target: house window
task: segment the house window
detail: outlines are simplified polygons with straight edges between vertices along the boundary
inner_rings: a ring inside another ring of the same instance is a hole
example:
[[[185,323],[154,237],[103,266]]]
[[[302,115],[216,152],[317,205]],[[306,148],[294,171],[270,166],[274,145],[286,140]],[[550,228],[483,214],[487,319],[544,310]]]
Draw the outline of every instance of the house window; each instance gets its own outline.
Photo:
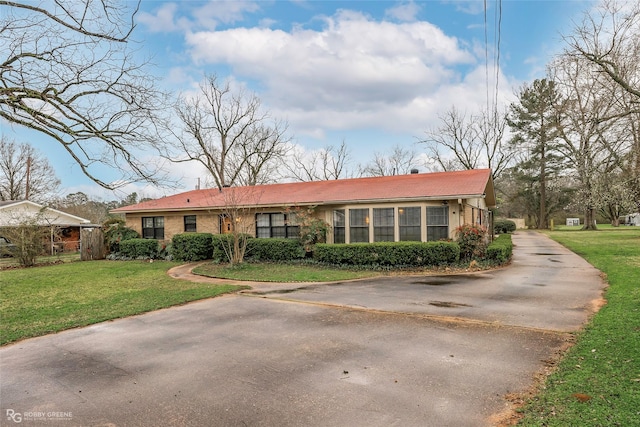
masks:
[[[333,223],[334,243],[345,243],[345,227],[346,223],[345,218],[345,212],[344,208],[339,210],[333,210]]]
[[[421,241],[421,207],[400,207],[398,210],[399,234],[399,241]]]
[[[349,211],[350,217],[349,221],[350,225],[350,243],[369,242],[369,224],[370,220],[369,215],[369,209],[350,209]]]
[[[197,231],[196,222],[196,215],[188,215],[184,216],[184,231],[187,232],[195,232]]]
[[[448,210],[448,206],[443,206],[439,207],[427,207],[427,240],[430,241],[445,240],[449,238]]]
[[[394,241],[394,208],[374,208],[373,211],[374,238],[374,242]]]
[[[286,215],[286,224],[287,238],[299,238],[300,236],[299,226],[296,213],[295,212],[291,212]]]
[[[261,213],[256,215],[256,237],[261,238],[299,238],[299,228],[295,214],[275,213]]]
[[[143,238],[163,240],[164,238],[164,216],[159,216],[157,217],[142,217],[142,232]]]

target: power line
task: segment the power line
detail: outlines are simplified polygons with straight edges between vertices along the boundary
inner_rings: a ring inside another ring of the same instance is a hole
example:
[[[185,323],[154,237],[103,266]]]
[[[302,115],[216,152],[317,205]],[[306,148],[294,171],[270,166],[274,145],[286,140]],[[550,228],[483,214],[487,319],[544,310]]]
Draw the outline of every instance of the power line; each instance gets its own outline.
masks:
[[[489,68],[488,70],[489,62],[489,56],[488,49],[489,51],[488,34],[487,6],[487,0],[483,0],[484,10],[484,26],[485,64],[485,78],[486,100],[486,109],[488,114],[490,108],[489,83]]]

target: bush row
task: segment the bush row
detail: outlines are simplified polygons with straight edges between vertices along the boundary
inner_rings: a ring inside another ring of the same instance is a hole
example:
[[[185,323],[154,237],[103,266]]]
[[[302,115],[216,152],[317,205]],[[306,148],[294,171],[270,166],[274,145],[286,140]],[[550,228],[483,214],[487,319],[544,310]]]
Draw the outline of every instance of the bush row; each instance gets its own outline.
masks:
[[[382,243],[346,244],[316,244],[313,258],[320,262],[337,265],[390,266],[408,267],[419,266],[432,266],[452,264],[458,261],[460,256],[460,249],[458,244],[453,242],[380,242]]]
[[[459,262],[461,255],[460,245],[455,242],[381,242],[366,244],[316,244],[313,256],[316,261],[333,265],[414,267],[447,265]],[[170,252],[174,260],[191,262],[209,259],[219,262],[228,262],[227,254],[233,246],[233,236],[207,233],[184,233],[173,236]],[[247,235],[241,238],[247,239],[246,246],[245,259],[253,261],[270,261],[279,262],[303,259],[306,253],[302,243],[297,239],[266,239],[254,238]],[[165,258],[168,251],[155,240],[136,238],[120,242],[120,257],[131,259],[143,259]],[[501,234],[486,249],[486,257],[488,261],[503,264],[511,258],[513,247],[510,234]]]
[[[178,261],[183,261],[192,262],[209,259],[213,258],[213,243],[212,239],[213,235],[210,233],[185,233],[183,234],[178,234],[173,236],[172,241],[172,254],[174,259]]]
[[[162,257],[163,248],[162,248],[157,240],[151,239],[135,238],[119,242],[119,253],[122,257],[134,259],[154,259]]]
[[[272,238],[267,239],[261,238],[254,238],[248,235],[241,235],[240,239],[246,239],[246,246],[245,259],[255,261],[274,261],[278,262],[305,258],[305,251],[303,245],[300,240],[296,239]],[[212,235],[213,248],[212,259],[217,262],[224,262],[228,261],[228,253],[232,250],[234,243],[234,239],[232,235]]]
[[[276,262],[295,260],[305,258],[306,252],[300,240],[296,239],[274,238],[264,239],[250,238],[247,245],[246,258],[257,261],[278,261]]]
[[[510,234],[501,234],[491,242],[488,246],[486,250],[486,258],[488,261],[495,262],[501,264],[505,263],[511,259],[513,248],[512,238]]]

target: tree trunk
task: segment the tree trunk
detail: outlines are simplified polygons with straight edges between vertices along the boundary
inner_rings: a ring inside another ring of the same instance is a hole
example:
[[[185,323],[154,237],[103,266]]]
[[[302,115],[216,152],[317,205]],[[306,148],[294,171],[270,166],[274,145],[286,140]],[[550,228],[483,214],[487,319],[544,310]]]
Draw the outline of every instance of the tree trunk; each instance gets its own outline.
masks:
[[[548,229],[548,224],[546,208],[546,172],[545,141],[541,145],[540,173],[540,195],[539,214],[538,229]]]
[[[585,219],[584,224],[582,228],[582,230],[597,230],[597,228],[595,220],[595,209],[591,207],[587,207],[585,213]]]

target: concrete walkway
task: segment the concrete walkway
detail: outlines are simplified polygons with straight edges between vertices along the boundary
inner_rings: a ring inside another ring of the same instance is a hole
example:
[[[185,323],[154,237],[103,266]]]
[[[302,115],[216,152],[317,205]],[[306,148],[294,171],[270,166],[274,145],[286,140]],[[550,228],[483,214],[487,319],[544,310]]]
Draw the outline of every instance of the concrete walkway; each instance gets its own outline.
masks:
[[[257,284],[251,293],[230,295],[16,343],[0,349],[0,407],[3,425],[15,424],[6,414],[20,414],[23,425],[134,426],[475,426],[496,425],[511,413],[513,397],[530,389],[535,379],[565,349],[569,334],[585,322],[596,307],[604,286],[598,271],[569,251],[539,233],[519,232],[513,237],[517,248],[510,268],[472,275],[395,277],[325,285],[289,285]]]

